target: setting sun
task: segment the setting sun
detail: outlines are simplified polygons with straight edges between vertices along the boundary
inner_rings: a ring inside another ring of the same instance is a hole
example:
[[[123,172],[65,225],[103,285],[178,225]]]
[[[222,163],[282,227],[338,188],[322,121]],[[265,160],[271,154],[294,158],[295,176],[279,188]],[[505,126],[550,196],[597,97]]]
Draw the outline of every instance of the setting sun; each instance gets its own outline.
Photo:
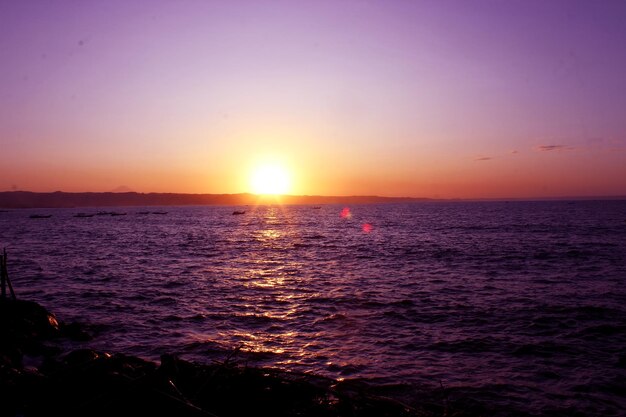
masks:
[[[252,192],[256,194],[267,194],[276,195],[285,194],[289,191],[291,181],[290,174],[283,166],[276,164],[265,164],[257,167],[251,172],[250,184]]]

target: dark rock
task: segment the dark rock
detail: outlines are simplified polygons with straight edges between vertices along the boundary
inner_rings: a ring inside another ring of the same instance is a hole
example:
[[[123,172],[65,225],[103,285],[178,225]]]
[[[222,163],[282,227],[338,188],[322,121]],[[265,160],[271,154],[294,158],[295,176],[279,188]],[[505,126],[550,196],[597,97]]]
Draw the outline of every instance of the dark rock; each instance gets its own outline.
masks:
[[[34,302],[21,300],[0,299],[0,326],[9,338],[18,339],[33,338],[42,339],[56,336],[59,332],[59,325],[55,316],[40,305]]]
[[[42,416],[57,415],[70,416],[155,415],[235,417],[245,415],[258,415],[316,417],[406,417],[419,415],[416,411],[398,403],[368,394],[366,386],[342,383],[326,378],[262,368],[241,367],[227,359],[223,364],[201,365],[182,360],[170,354],[162,355],[160,366],[133,356],[106,353],[90,349],[75,350],[57,360],[58,352],[44,343],[48,337],[75,335],[82,338],[82,331],[76,323],[60,327],[53,315],[36,303],[7,301],[0,303],[0,323],[7,331],[7,336],[0,340],[0,390],[3,400],[0,415]],[[39,368],[22,367],[23,352],[38,358]]]
[[[22,357],[24,353],[34,356],[52,355],[58,352],[54,347],[45,345],[44,341],[59,334],[59,326],[55,316],[37,303],[23,300],[0,299],[0,327],[2,334],[0,341],[0,365],[8,366],[19,370],[22,366]]]
[[[9,345],[5,343],[0,344],[0,368],[6,367],[15,368],[22,368],[22,357],[23,355],[21,350],[15,346]]]
[[[106,357],[110,357],[110,355],[106,353],[102,353],[91,349],[79,349],[71,352],[65,356],[64,361],[67,365],[72,366],[79,366],[94,361],[99,358]]]
[[[79,323],[73,322],[68,324],[61,323],[59,327],[61,335],[62,336],[75,341],[87,341],[92,340],[91,335],[84,331]]]

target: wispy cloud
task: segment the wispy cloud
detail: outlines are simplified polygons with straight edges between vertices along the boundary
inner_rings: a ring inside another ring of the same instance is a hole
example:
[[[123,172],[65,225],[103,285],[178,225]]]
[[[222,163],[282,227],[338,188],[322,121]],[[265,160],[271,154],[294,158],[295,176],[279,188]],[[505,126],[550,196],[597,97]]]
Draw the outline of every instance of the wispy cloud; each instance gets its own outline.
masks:
[[[473,160],[477,161],[484,161],[491,160],[494,158],[486,156],[484,157],[478,157]]]
[[[565,145],[538,145],[535,149],[542,152],[557,151],[565,151],[574,149],[573,147]]]

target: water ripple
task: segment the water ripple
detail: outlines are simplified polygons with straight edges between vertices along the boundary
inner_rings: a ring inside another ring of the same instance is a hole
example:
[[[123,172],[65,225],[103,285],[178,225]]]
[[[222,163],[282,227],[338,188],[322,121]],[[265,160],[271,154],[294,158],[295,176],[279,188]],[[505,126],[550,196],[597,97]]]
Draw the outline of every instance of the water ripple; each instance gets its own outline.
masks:
[[[515,203],[444,203],[353,206],[350,219],[340,217],[342,206],[304,207],[249,207],[244,216],[232,216],[232,207],[168,207],[168,216],[139,216],[127,207],[128,216],[75,219],[71,209],[48,210],[52,218],[33,222],[27,210],[14,210],[0,215],[0,244],[8,247],[11,277],[19,295],[39,301],[65,319],[86,322],[96,334],[95,346],[156,359],[165,351],[203,362],[222,360],[237,349],[239,360],[343,378],[367,380],[409,402],[445,395],[490,415],[518,413],[542,415],[619,415],[626,407],[623,382],[626,378],[626,202],[519,202]]]

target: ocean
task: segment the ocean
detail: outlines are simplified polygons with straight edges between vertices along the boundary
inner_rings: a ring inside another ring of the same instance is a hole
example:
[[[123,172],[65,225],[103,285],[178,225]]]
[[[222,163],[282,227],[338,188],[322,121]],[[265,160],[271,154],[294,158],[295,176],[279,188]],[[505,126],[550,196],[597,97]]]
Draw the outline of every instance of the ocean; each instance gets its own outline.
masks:
[[[0,248],[7,248],[9,273],[18,297],[39,302],[65,322],[82,322],[96,337],[84,346],[157,360],[164,352],[202,363],[230,359],[243,364],[269,366],[366,384],[408,403],[448,401],[483,410],[488,415],[626,415],[626,201],[560,201],[556,202],[466,202],[355,205],[226,207],[139,207],[11,210],[0,213]],[[78,212],[93,214],[103,210],[127,213],[117,216],[73,217]],[[33,214],[45,214],[50,218],[29,218]]]

